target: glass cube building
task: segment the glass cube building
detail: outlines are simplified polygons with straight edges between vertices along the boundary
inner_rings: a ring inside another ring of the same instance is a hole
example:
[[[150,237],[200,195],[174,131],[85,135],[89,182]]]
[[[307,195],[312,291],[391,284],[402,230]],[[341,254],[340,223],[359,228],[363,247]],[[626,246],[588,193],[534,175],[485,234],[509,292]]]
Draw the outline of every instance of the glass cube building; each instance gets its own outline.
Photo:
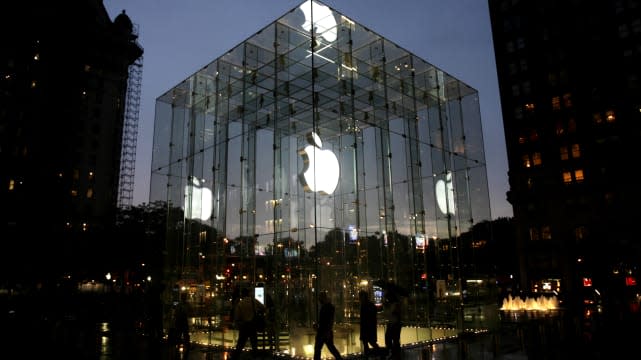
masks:
[[[362,25],[318,1],[307,0],[157,98],[153,152],[150,202],[166,202],[165,277],[171,291],[166,296],[169,303],[184,294],[193,308],[192,331],[218,332],[224,346],[234,346],[231,312],[241,287],[249,287],[276,309],[277,351],[307,356],[318,309],[317,293],[327,291],[336,308],[336,342],[342,354],[358,353],[358,319],[359,313],[358,292],[365,289],[383,311],[385,294],[393,290],[403,293],[406,343],[429,340],[436,328],[451,327],[455,333],[467,326],[462,307],[467,277],[480,277],[472,271],[474,260],[472,226],[491,219],[478,93],[473,88]],[[385,319],[381,310],[379,325],[384,329]]]

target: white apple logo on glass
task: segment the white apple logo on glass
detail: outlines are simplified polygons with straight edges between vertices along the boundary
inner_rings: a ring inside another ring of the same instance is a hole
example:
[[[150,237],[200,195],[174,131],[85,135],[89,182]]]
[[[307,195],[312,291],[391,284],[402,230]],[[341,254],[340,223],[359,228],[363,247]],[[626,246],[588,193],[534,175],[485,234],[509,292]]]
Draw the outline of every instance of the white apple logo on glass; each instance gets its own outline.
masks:
[[[191,219],[199,219],[204,221],[209,220],[212,212],[212,191],[208,188],[203,186],[200,180],[192,176],[191,181],[185,188],[185,195],[187,199],[190,199],[190,195],[191,193],[190,210],[187,216]]]
[[[312,27],[312,12],[314,19],[314,26],[319,35],[321,35],[326,41],[331,42],[335,41],[337,37],[337,32],[336,28],[337,24],[332,12],[328,7],[312,1],[311,7],[308,0],[299,7],[303,13],[306,21],[303,23],[302,28],[307,31],[310,31]]]
[[[303,149],[299,150],[299,154],[303,157],[304,163],[304,168],[303,173],[298,176],[305,190],[309,192],[318,192],[328,195],[333,193],[338,183],[340,172],[339,163],[335,154],[330,150],[322,150],[322,142],[319,136],[314,132],[307,133],[307,140],[310,145],[307,146]]]
[[[452,183],[452,174],[448,171],[446,175],[445,180],[441,179],[437,181],[435,188],[437,204],[441,212],[446,215],[450,214],[451,215],[455,215],[455,208],[454,189]]]

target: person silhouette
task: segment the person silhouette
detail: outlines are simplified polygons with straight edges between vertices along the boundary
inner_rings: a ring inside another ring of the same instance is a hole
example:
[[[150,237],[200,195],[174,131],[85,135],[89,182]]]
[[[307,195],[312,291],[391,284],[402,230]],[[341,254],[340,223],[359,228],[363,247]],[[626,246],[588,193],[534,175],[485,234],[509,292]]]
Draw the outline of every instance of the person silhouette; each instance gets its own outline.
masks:
[[[265,306],[253,297],[251,296],[248,288],[243,288],[241,291],[241,297],[234,311],[234,319],[239,331],[238,339],[231,358],[235,360],[240,358],[241,353],[246,343],[249,338],[252,350],[252,353],[256,354],[258,347],[257,329],[254,323],[254,314],[258,311],[265,312]]]
[[[322,347],[326,345],[331,354],[337,359],[342,360],[342,356],[336,347],[333,340],[333,331],[335,308],[333,304],[332,304],[326,291],[323,291],[318,294],[318,299],[321,305],[319,312],[317,325],[315,323],[316,331],[313,360],[321,360],[321,355]]]
[[[379,351],[379,346],[377,343],[377,310],[375,305],[369,298],[367,291],[362,290],[359,292],[360,308],[360,338],[363,348],[363,353],[366,358],[372,353],[372,349],[375,351]]]
[[[385,294],[385,306],[388,323],[385,333],[385,347],[391,351],[390,359],[401,359],[401,351],[400,338],[402,327],[402,320],[401,318],[402,314],[400,298],[394,291],[387,291]]]

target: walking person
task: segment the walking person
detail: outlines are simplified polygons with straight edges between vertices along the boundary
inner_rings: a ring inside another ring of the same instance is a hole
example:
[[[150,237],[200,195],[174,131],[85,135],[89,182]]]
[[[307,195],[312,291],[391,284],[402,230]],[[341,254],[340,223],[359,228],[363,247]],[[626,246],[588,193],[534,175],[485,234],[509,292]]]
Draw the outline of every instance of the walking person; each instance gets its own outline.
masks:
[[[372,352],[377,353],[379,349],[379,345],[377,343],[377,310],[375,305],[369,298],[367,291],[362,290],[359,292],[360,308],[360,339],[362,343],[364,357],[367,358]],[[372,349],[369,349],[371,345]]]
[[[314,360],[321,360],[321,353],[323,345],[326,345],[331,354],[337,359],[342,360],[342,356],[334,344],[333,335],[333,331],[335,308],[333,304],[332,304],[326,291],[321,291],[318,296],[318,299],[321,305],[318,317],[318,322],[315,326],[317,331],[316,333],[314,349]]]
[[[234,311],[234,320],[239,331],[237,343],[231,358],[235,360],[239,359],[248,338],[252,349],[252,353],[256,354],[258,347],[257,330],[254,321],[254,314],[258,311],[265,311],[265,306],[249,294],[250,292],[248,288],[243,288],[241,291],[241,297]]]
[[[401,359],[401,351],[400,338],[402,326],[402,317],[401,319],[402,312],[400,298],[394,291],[388,291],[385,295],[385,304],[387,319],[388,321],[385,333],[385,346],[391,353],[390,359]]]

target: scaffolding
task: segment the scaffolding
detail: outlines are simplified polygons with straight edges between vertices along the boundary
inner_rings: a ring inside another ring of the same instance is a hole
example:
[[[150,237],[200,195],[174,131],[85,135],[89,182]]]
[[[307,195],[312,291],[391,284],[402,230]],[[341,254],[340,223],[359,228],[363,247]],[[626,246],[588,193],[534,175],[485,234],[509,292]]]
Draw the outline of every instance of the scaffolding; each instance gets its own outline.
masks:
[[[134,63],[129,66],[125,109],[123,129],[120,165],[120,174],[117,204],[119,208],[127,207],[132,205],[135,179],[135,167],[139,117],[142,74],[143,56],[141,55]],[[137,33],[136,26],[133,31]]]

